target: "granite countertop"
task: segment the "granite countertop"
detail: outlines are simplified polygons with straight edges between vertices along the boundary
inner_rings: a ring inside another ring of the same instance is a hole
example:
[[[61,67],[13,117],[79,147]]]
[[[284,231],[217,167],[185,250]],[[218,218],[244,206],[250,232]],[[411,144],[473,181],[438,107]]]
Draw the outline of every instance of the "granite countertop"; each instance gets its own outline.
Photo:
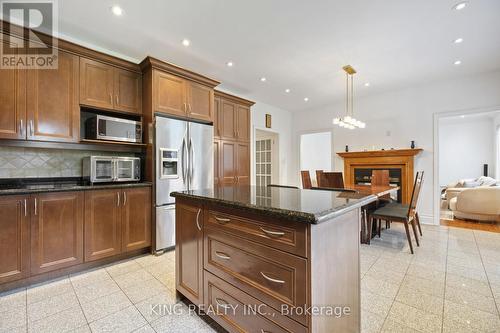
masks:
[[[246,186],[225,186],[212,189],[174,192],[170,195],[177,198],[184,198],[198,200],[223,206],[242,209],[269,216],[312,224],[316,224],[330,220],[349,211],[370,203],[378,199],[375,195],[356,192],[330,191],[324,190],[309,190],[289,188]]]
[[[56,192],[75,191],[96,190],[103,189],[126,188],[137,187],[152,186],[152,183],[148,182],[121,183],[91,184],[82,180],[81,178],[41,178],[39,179],[33,178],[27,179],[0,179],[0,196],[7,195],[30,194],[37,193]]]

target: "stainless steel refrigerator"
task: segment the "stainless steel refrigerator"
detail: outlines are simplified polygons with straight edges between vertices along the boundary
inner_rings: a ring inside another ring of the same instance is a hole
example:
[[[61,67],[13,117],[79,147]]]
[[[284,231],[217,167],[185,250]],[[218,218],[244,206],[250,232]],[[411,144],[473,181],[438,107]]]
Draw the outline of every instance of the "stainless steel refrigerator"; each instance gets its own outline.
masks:
[[[213,125],[204,124],[159,116],[155,116],[155,152],[156,174],[156,252],[173,247],[175,243],[175,198],[170,196],[170,192],[198,189],[209,189],[213,187]]]

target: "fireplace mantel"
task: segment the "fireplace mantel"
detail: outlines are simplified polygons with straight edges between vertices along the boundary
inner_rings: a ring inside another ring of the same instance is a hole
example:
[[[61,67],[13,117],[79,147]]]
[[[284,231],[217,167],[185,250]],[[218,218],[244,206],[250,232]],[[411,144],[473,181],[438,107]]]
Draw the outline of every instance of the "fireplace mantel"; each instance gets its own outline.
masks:
[[[411,192],[413,187],[414,177],[414,157],[422,151],[422,149],[393,149],[389,150],[370,151],[356,152],[342,152],[336,153],[344,159],[344,180],[347,186],[351,186],[355,184],[354,175],[354,170],[358,168],[363,169],[381,169],[385,168],[390,169],[398,168],[401,169],[401,192],[402,202],[408,204],[411,198]]]

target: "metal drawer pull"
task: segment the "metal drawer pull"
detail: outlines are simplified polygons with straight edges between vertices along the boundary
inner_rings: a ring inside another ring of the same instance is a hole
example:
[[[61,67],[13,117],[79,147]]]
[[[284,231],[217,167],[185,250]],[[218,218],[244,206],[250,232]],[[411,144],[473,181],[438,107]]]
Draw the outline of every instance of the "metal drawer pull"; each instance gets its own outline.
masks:
[[[222,252],[215,251],[215,255],[220,258],[223,259],[228,260],[232,258],[228,255]]]
[[[215,217],[216,221],[220,223],[221,224],[226,224],[230,222],[231,220],[227,218],[223,218]]]
[[[269,281],[276,283],[283,284],[286,282],[282,280],[280,280],[274,279],[269,277],[265,274],[262,272],[260,272],[260,273],[263,277]]]
[[[35,198],[34,201],[34,214],[36,217],[37,213],[37,198]]]
[[[27,215],[27,199],[24,199],[24,214],[26,218]]]
[[[199,209],[196,217],[196,223],[197,227],[199,230],[200,232],[202,229],[199,223],[199,216],[201,212],[201,209]]]
[[[225,309],[226,309],[230,308],[230,304],[229,306],[225,300],[219,298],[215,298],[215,300],[218,306],[220,306],[224,308]]]
[[[271,333],[268,331],[263,330],[265,329],[261,329],[261,333]]]
[[[121,206],[120,205],[120,194],[121,193],[117,192],[117,207]]]
[[[284,236],[285,234],[285,232],[271,231],[265,229],[261,227],[260,226],[260,230],[267,234],[271,236],[280,237]]]
[[[127,202],[127,199],[126,192],[123,192],[123,206],[125,206]]]

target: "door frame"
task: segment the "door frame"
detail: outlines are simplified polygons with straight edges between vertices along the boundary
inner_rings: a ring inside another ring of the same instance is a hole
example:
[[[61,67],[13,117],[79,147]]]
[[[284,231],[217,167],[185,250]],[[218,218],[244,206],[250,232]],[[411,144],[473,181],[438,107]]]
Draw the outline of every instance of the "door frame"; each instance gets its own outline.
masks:
[[[433,114],[433,216],[433,225],[440,225],[440,208],[441,192],[439,178],[439,119],[452,116],[471,115],[481,113],[497,112],[500,111],[500,105],[498,106],[494,106],[481,108],[465,109],[461,109],[437,112]]]

